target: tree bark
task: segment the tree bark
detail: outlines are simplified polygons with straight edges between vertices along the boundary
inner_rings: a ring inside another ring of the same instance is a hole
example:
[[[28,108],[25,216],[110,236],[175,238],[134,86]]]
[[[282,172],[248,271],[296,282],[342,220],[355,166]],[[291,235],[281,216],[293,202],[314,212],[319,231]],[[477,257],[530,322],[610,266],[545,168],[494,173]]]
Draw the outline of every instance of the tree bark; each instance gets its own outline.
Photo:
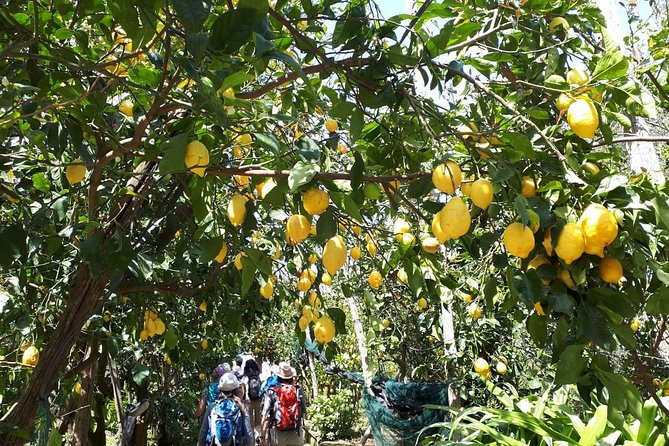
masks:
[[[84,324],[93,313],[99,301],[108,282],[108,277],[104,274],[93,278],[87,263],[82,263],[78,268],[71,282],[68,305],[63,312],[60,320],[41,356],[40,360],[33,372],[27,385],[15,406],[4,421],[17,426],[22,430],[31,431],[40,401],[46,401],[68,359],[71,350]],[[14,446],[26,444],[24,440],[3,432],[0,436],[0,444],[7,446]]]
[[[80,446],[89,446],[91,443],[89,438],[91,429],[91,417],[92,406],[94,402],[95,387],[96,383],[98,362],[93,360],[80,374],[81,391],[78,409],[75,416],[73,432],[74,443]],[[92,339],[87,346],[84,361],[94,355],[97,348],[97,343]]]

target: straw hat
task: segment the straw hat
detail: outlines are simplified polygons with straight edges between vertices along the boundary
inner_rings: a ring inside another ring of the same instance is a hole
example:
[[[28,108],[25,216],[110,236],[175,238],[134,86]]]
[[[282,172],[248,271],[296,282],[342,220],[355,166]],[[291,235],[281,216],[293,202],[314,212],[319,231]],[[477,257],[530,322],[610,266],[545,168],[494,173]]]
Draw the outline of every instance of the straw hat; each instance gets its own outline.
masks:
[[[278,366],[277,375],[280,378],[287,379],[291,379],[294,375],[293,368],[286,362],[280,362]]]

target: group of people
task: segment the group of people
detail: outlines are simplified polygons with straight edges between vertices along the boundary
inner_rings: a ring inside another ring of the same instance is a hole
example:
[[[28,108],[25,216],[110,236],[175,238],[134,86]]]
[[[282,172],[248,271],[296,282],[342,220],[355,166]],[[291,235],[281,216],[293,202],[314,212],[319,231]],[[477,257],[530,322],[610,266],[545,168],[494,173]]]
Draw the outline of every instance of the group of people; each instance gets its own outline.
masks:
[[[238,356],[233,367],[226,363],[215,368],[212,373],[212,382],[204,389],[195,415],[203,418],[198,437],[198,446],[252,446],[256,444],[260,446],[303,446],[302,423],[306,410],[303,392],[298,384],[295,370],[285,361],[271,367],[265,363],[262,372],[255,358]]]

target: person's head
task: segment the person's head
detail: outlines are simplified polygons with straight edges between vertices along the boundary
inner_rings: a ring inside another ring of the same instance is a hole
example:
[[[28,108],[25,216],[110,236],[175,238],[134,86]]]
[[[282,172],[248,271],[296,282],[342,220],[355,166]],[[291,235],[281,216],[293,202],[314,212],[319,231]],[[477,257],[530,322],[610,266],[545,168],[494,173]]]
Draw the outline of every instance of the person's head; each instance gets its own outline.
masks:
[[[239,381],[234,373],[228,372],[223,374],[219,380],[218,388],[220,393],[226,395],[234,395],[237,391],[240,385]]]
[[[293,384],[293,378],[295,375],[294,370],[289,363],[285,362],[280,362],[278,365],[276,374],[280,382],[288,384]]]
[[[244,366],[244,374],[247,375],[259,374],[260,370],[260,369],[257,363],[254,359],[250,358],[246,362]]]
[[[243,362],[243,359],[241,355],[237,355],[235,359],[235,364],[239,367],[241,367]]]
[[[212,374],[212,379],[217,380],[227,372],[228,370],[225,369],[224,365],[220,364],[215,368],[213,369]]]

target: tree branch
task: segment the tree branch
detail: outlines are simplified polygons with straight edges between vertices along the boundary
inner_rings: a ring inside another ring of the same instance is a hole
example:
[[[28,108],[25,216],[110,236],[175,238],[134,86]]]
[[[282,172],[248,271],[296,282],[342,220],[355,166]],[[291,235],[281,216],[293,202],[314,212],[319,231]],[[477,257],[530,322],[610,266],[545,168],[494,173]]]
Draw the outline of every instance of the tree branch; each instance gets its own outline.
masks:
[[[259,168],[250,164],[249,166],[233,167],[211,167],[206,170],[207,174],[224,176],[243,175],[254,177],[270,177],[274,178],[287,177],[291,174],[289,170],[274,170]],[[394,181],[408,181],[420,178],[431,176],[431,172],[418,172],[406,174],[376,176],[378,175],[363,175],[363,181],[379,183],[388,183]],[[352,180],[351,173],[339,172],[320,172],[315,174],[314,178],[332,180]]]
[[[606,146],[619,143],[634,142],[669,142],[669,136],[631,136],[627,137],[614,138],[611,142],[602,141],[593,143],[592,147]]]
[[[650,395],[656,403],[665,416],[669,416],[669,410],[658,396],[657,391],[653,385],[650,373],[648,373],[647,367],[643,363],[640,358],[636,350],[630,350],[632,354],[636,368],[641,378],[643,384],[646,390]]]

